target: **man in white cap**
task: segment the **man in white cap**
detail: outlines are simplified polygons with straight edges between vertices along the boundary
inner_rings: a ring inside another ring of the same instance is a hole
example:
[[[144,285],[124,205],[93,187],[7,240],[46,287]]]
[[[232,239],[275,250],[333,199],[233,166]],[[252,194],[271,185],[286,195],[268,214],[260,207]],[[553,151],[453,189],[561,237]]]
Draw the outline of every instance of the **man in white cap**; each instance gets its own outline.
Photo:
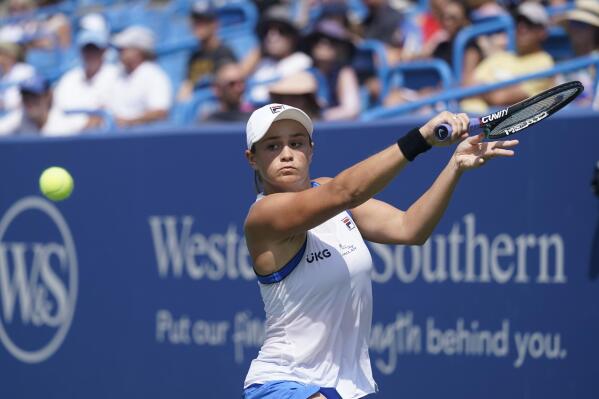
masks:
[[[124,127],[150,123],[166,119],[172,104],[172,88],[170,80],[164,71],[154,62],[155,56],[155,38],[153,32],[147,28],[140,26],[131,26],[115,36],[112,43],[119,51],[119,56],[121,63],[121,69],[112,92],[109,109],[114,114],[116,122],[120,127]]]
[[[443,214],[463,172],[480,166],[495,156],[512,156],[517,140],[499,141],[480,146],[483,135],[468,136],[468,115],[442,112],[421,127],[412,130],[383,150],[329,178],[311,178],[310,167],[314,154],[312,121],[302,110],[282,104],[268,104],[252,113],[246,128],[247,149],[245,154],[261,185],[256,202],[250,207],[244,226],[245,239],[259,285],[267,318],[264,343],[251,364],[244,383],[244,399],[290,398],[305,399],[346,398],[362,398],[377,391],[368,354],[372,317],[372,259],[365,241],[397,245],[422,245],[430,236]],[[405,211],[372,197],[397,178],[403,169],[421,153],[441,144],[434,135],[434,127],[442,123],[450,123],[454,132],[449,142],[458,144],[449,162],[429,189]]]
[[[64,113],[70,110],[76,110],[95,111],[107,108],[110,101],[111,92],[118,74],[118,68],[114,65],[105,62],[104,57],[109,44],[108,32],[98,30],[82,30],[77,38],[77,44],[79,48],[82,64],[65,73],[56,85],[54,92],[52,109]],[[104,121],[98,116],[91,116],[87,114],[76,114],[68,115],[63,116],[69,121],[68,128],[63,130],[60,134],[76,134],[84,130],[100,127]]]
[[[554,62],[550,54],[543,50],[542,45],[547,36],[547,30],[550,20],[545,8],[539,3],[532,1],[526,1],[518,6],[515,16],[517,25],[516,40],[516,54],[505,52],[496,53],[482,61],[474,70],[474,80],[475,84],[493,83],[511,79],[516,77],[553,68]],[[529,97],[551,87],[555,83],[553,78],[537,79],[510,86],[484,94],[482,98],[488,105],[495,106],[509,105]],[[485,111],[485,103],[474,103],[470,101],[465,101],[462,106],[471,111]]]

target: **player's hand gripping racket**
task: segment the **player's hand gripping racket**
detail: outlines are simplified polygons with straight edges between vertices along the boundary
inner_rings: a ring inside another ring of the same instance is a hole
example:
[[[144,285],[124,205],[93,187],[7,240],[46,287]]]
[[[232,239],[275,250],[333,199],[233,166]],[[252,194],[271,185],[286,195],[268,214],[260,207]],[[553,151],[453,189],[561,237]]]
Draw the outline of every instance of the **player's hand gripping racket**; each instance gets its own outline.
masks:
[[[578,96],[583,90],[583,85],[578,81],[572,81],[554,87],[520,102],[500,111],[483,116],[479,118],[470,118],[470,129],[481,127],[487,139],[499,139],[515,133],[535,124],[556,112],[568,104]],[[451,126],[447,124],[442,124],[435,127],[434,131],[437,138],[442,141],[451,136],[452,132]]]

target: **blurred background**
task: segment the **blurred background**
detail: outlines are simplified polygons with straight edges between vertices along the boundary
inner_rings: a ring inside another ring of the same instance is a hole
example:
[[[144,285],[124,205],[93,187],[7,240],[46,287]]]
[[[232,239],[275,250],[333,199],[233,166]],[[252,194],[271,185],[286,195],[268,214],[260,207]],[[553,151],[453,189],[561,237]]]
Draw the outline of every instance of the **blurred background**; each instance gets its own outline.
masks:
[[[375,398],[596,398],[599,393],[599,289],[599,107],[598,90],[599,1],[374,0],[232,1],[5,0],[0,7],[0,398],[240,398],[247,369],[263,341],[263,306],[243,236],[243,220],[255,197],[252,173],[243,156],[245,123],[253,109],[273,101],[301,107],[316,120],[313,177],[330,176],[396,141],[399,136],[443,109],[477,115],[501,109],[564,81],[580,80],[586,89],[572,105],[520,134],[516,158],[498,160],[463,177],[438,228],[423,246],[396,246],[368,243],[373,259],[374,318],[370,346],[373,372],[380,389]],[[450,157],[451,148],[438,148],[420,157],[377,197],[405,209],[425,191]],[[52,203],[38,193],[38,177],[45,168],[56,165],[70,170],[76,184],[71,198]]]
[[[573,108],[598,109],[596,65],[599,42],[599,6],[596,1],[564,1],[402,0],[216,1],[149,1],[86,0],[58,1],[8,0],[3,2],[0,35],[0,135],[35,133],[43,135],[74,135],[92,131],[122,129],[143,125],[174,127],[216,122],[245,121],[252,110],[268,102],[284,101],[304,108],[316,119],[324,121],[372,120],[413,114],[426,115],[443,109],[480,113],[517,102],[562,81],[581,80],[586,89]]]

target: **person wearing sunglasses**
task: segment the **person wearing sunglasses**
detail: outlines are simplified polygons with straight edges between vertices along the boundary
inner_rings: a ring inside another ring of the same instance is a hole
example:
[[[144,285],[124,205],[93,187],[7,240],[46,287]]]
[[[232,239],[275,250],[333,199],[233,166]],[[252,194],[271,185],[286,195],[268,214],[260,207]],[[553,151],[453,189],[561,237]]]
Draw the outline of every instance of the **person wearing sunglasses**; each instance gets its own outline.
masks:
[[[249,90],[249,100],[256,105],[263,105],[269,101],[268,87],[274,81],[298,73],[311,67],[312,63],[310,57],[298,49],[298,44],[300,37],[298,28],[290,15],[289,9],[281,4],[268,9],[262,21],[258,24],[257,31],[260,41],[260,48],[253,51],[245,62],[243,69],[253,83]]]
[[[214,93],[218,99],[218,109],[202,119],[206,122],[244,122],[248,120],[250,115],[249,111],[243,109],[242,98],[245,88],[245,83],[241,67],[235,63],[229,63],[222,66],[217,70],[213,86]]]

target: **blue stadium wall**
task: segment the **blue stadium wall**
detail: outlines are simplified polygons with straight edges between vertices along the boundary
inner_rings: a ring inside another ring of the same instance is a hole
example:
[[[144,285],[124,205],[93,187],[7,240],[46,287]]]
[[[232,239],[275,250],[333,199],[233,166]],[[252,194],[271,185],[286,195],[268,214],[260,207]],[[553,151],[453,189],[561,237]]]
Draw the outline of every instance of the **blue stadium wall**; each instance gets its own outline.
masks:
[[[0,398],[239,398],[247,368],[262,341],[264,315],[259,292],[242,235],[242,222],[254,198],[252,174],[243,157],[245,139],[242,126],[48,140],[12,139],[0,142]],[[374,315],[371,345],[372,367],[380,389],[377,398],[596,398],[599,387],[599,280],[599,202],[588,186],[599,155],[598,115],[558,115],[521,135],[517,158],[497,160],[463,176],[444,218],[424,247],[370,245],[375,267],[373,274]],[[317,130],[313,176],[330,176],[391,143],[415,121],[318,126]],[[450,156],[449,148],[436,148],[409,165],[379,197],[404,209],[427,189]],[[76,188],[70,199],[54,204],[38,195],[37,178],[48,165],[62,165],[73,173]]]

